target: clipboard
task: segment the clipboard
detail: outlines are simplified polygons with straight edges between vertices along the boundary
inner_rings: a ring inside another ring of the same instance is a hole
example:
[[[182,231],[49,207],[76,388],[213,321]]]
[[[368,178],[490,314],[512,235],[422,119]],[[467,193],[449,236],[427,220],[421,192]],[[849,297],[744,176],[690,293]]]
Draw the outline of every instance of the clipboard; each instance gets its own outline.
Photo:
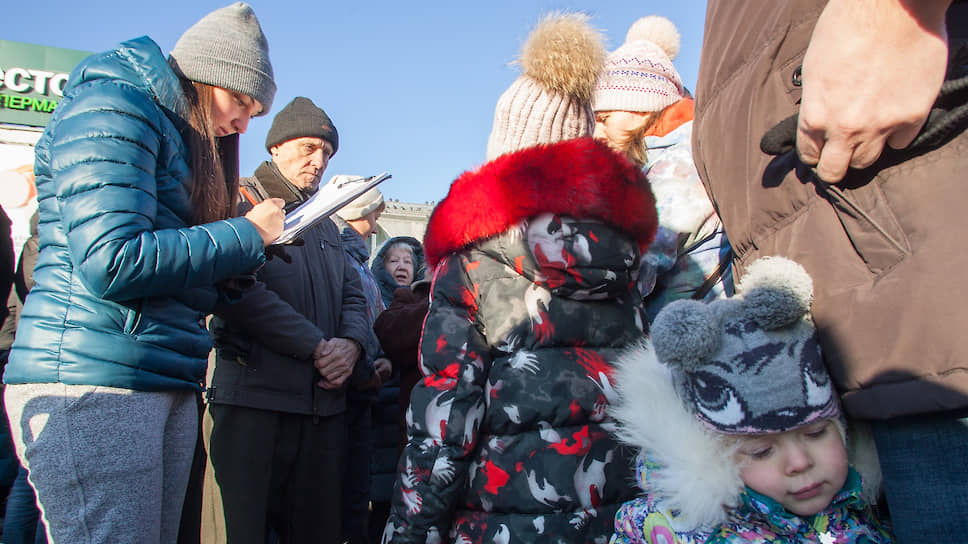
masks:
[[[335,212],[348,204],[367,191],[392,177],[387,171],[374,176],[349,180],[336,184],[330,183],[320,186],[317,192],[296,208],[287,213],[282,234],[270,245],[278,245],[290,243],[296,239],[306,230],[327,218]]]

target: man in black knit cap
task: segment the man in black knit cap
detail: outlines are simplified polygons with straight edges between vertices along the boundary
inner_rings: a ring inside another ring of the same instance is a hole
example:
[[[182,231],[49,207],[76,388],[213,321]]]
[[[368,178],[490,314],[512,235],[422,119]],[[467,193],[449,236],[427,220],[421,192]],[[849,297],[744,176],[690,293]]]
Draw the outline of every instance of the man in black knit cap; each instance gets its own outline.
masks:
[[[255,286],[245,290],[238,301],[220,308],[211,324],[217,359],[207,398],[213,426],[210,438],[211,467],[220,495],[224,525],[205,526],[205,541],[264,544],[267,532],[274,529],[281,542],[340,542],[341,471],[345,436],[345,382],[360,359],[369,332],[365,300],[359,276],[343,250],[340,234],[333,221],[322,221],[302,234],[303,245],[287,245],[281,258],[272,258],[257,273]],[[315,193],[329,160],[338,147],[338,133],[326,113],[306,97],[297,97],[276,115],[265,144],[272,158],[258,167],[253,177],[241,179],[241,211],[266,198],[282,198],[291,209]]]

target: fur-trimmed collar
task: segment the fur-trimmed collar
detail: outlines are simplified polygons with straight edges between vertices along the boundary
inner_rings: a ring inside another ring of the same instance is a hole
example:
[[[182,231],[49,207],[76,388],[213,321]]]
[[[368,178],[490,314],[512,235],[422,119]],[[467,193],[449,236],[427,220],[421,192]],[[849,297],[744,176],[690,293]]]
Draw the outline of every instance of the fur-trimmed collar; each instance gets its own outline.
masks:
[[[745,487],[733,458],[738,445],[718,438],[715,434],[706,430],[684,406],[675,390],[671,373],[656,357],[650,340],[646,340],[618,358],[613,375],[618,398],[608,409],[619,425],[618,436],[623,442],[648,453],[649,460],[661,466],[648,474],[649,482],[638,482],[641,488],[646,486],[670,509],[678,511],[696,527],[712,528],[726,520],[728,513],[727,507],[737,507]]]
[[[452,184],[447,197],[438,204],[431,216],[425,235],[424,246],[428,263],[433,267],[447,254],[468,246],[475,242],[498,234],[525,219],[547,212],[568,215],[578,218],[596,218],[615,226],[635,239],[643,252],[653,240],[657,226],[657,216],[654,198],[642,171],[629,161],[600,142],[587,138],[583,138],[529,148],[501,156],[472,171],[464,173]]]

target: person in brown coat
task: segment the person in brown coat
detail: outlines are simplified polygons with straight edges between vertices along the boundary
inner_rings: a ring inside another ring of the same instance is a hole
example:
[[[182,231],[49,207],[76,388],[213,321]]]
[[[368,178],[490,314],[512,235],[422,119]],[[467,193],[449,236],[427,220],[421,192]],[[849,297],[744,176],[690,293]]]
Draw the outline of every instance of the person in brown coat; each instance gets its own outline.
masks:
[[[400,416],[399,450],[406,444],[406,431],[405,414],[410,402],[410,392],[421,377],[418,362],[420,338],[424,320],[429,308],[429,291],[430,283],[427,279],[415,283],[408,287],[400,287],[394,291],[391,305],[379,315],[373,327],[385,352],[392,362],[394,368],[399,370],[400,375],[399,396]]]
[[[966,128],[966,2],[945,0],[854,2],[849,0],[743,1],[709,0],[699,76],[693,141],[696,165],[734,248],[737,279],[760,256],[781,255],[801,263],[815,281],[814,315],[827,364],[849,417],[870,421],[883,472],[887,502],[899,542],[959,542],[968,528],[968,467],[968,345],[962,339],[968,312],[960,270],[967,264],[961,234],[968,229],[964,175],[968,145]]]

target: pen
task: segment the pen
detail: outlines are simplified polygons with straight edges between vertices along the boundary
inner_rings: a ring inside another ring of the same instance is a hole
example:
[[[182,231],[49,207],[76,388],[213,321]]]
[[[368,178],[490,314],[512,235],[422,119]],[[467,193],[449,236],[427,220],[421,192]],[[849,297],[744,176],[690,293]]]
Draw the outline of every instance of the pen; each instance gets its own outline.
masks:
[[[254,206],[258,204],[258,203],[252,196],[244,186],[240,186],[239,189],[240,193],[248,202]]]

